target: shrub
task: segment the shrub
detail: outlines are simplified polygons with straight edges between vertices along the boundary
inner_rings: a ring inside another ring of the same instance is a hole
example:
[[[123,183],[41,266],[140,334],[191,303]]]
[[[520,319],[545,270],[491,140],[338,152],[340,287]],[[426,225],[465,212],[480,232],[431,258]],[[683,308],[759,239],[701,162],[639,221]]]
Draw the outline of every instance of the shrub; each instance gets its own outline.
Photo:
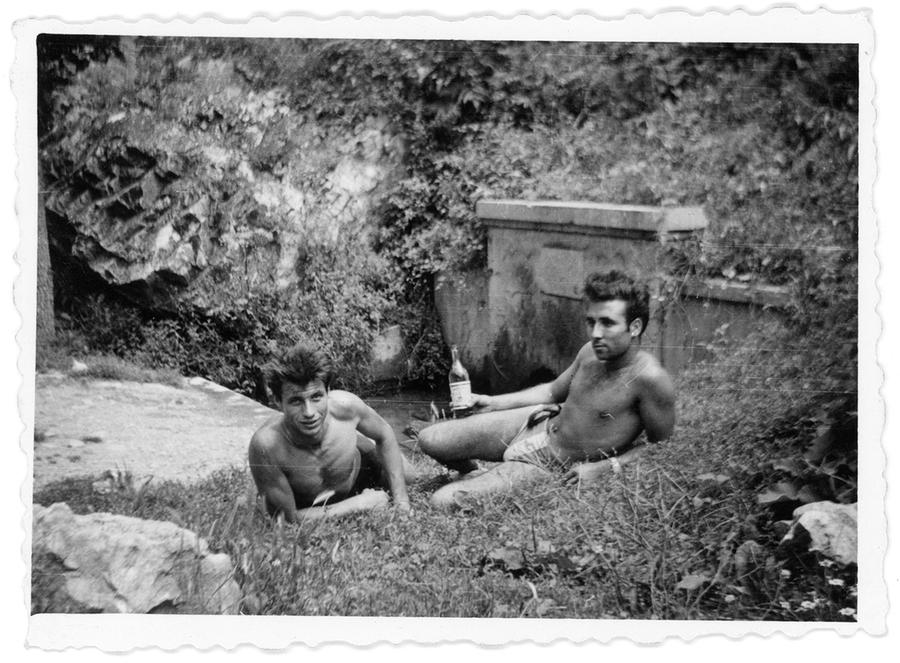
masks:
[[[229,383],[249,388],[249,371],[236,356],[253,357],[262,350],[250,339],[242,346],[227,329],[241,327],[310,334],[330,344],[332,353],[354,376],[364,372],[366,347],[383,322],[430,316],[432,303],[420,297],[436,274],[485,264],[485,232],[474,213],[476,200],[485,195],[663,205],[702,205],[712,223],[701,243],[672,247],[680,274],[797,285],[795,308],[799,331],[833,319],[829,302],[837,295],[852,304],[857,230],[857,54],[853,45],[651,44],[326,40],[137,39],[137,68],[129,74],[114,44],[93,38],[57,53],[43,44],[41,68],[53,93],[42,95],[42,118],[55,116],[65,131],[48,132],[42,143],[47,184],[73,201],[98,188],[97,180],[131,181],[139,170],[132,162],[148,155],[125,154],[98,119],[135,106],[180,126],[187,136],[233,140],[257,168],[275,175],[291,144],[290,125],[349,132],[372,117],[386,117],[407,147],[402,171],[390,179],[368,222],[374,246],[384,260],[343,279],[340,269],[357,267],[347,256],[322,255],[323,268],[340,285],[310,280],[299,300],[277,310],[250,302],[183,327],[151,329],[154,362],[173,352],[197,370],[209,365]],[[242,77],[255,106],[216,87],[213,73],[226,62]],[[123,319],[104,326],[114,338],[94,342],[119,354],[136,343],[134,325]],[[438,343],[419,344],[419,358],[411,377],[442,366]],[[247,205],[235,180],[222,179],[222,203],[239,216]],[[274,104],[296,123],[274,122],[258,126],[245,117]],[[187,145],[165,177],[202,165],[202,155]],[[305,165],[302,178],[315,188],[328,164]],[[227,345],[220,351],[236,360],[219,361],[203,345],[215,337]],[[249,148],[239,142],[251,129],[265,132],[266,140]],[[90,168],[81,169],[84,145],[97,142]],[[291,306],[307,311],[321,304],[327,313],[292,318]],[[345,291],[361,306],[330,303]],[[368,239],[353,238],[357,256],[369,249]],[[384,311],[384,320],[372,320],[372,311]],[[193,183],[206,192],[209,182]]]

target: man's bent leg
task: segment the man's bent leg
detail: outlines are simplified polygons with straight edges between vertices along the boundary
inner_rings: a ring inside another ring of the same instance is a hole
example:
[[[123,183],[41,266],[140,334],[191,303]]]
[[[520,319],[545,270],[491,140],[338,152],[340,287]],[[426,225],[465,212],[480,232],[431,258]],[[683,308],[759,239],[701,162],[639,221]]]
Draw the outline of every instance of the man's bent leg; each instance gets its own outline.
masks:
[[[531,464],[520,462],[503,462],[484,473],[470,479],[463,479],[449,483],[438,490],[432,495],[431,501],[432,505],[441,508],[452,508],[460,506],[458,499],[467,495],[474,496],[489,494],[494,494],[511,491],[514,487],[528,482],[552,478],[552,474],[545,470]]]
[[[509,443],[525,423],[529,414],[535,408],[530,407],[473,415],[464,419],[443,421],[428,427],[419,432],[418,439],[421,450],[437,461],[452,469],[457,469],[466,466],[466,462],[475,459],[490,461],[500,461]]]

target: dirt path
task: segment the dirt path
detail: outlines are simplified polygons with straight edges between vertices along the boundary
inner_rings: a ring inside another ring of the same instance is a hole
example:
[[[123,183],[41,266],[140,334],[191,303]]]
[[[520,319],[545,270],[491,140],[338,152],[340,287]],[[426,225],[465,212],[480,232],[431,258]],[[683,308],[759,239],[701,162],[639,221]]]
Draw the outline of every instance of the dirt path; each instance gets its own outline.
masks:
[[[257,428],[276,412],[244,396],[201,378],[186,379],[181,387],[146,383],[76,379],[58,374],[38,374],[36,378],[35,410],[34,485],[37,490],[53,481],[68,477],[101,475],[108,470],[128,470],[137,478],[151,476],[156,480],[172,479],[190,482],[226,467],[245,467],[248,441]],[[404,439],[403,430],[411,423],[423,425],[421,419],[428,411],[419,403],[378,399],[372,404],[394,429],[399,439]]]

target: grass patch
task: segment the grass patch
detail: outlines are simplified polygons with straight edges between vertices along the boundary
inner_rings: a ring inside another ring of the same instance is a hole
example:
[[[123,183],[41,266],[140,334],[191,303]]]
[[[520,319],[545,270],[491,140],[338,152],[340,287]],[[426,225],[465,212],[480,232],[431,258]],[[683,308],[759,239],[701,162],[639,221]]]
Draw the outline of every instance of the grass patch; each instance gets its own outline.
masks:
[[[855,617],[857,583],[856,566],[841,567],[815,553],[801,554],[780,549],[779,524],[803,499],[763,503],[759,496],[775,484],[793,483],[819,498],[855,502],[855,383],[830,378],[804,354],[793,351],[772,362],[772,342],[721,352],[715,362],[692,367],[678,377],[678,424],[672,440],[650,448],[638,462],[604,484],[576,491],[551,480],[524,487],[509,495],[478,500],[452,514],[431,509],[427,499],[449,477],[416,454],[412,460],[433,477],[410,486],[412,516],[389,512],[290,526],[270,521],[257,511],[254,486],[245,470],[222,471],[192,486],[171,482],[141,486],[126,480],[106,496],[92,492],[90,478],[64,480],[35,493],[35,501],[45,505],[64,500],[77,513],[104,511],[175,522],[205,537],[213,550],[230,554],[243,595],[243,614],[757,620],[780,621],[852,621]],[[824,438],[832,440],[815,463],[803,458],[810,447],[822,447]]]
[[[183,378],[177,370],[169,368],[147,368],[118,357],[109,355],[92,355],[80,360],[88,367],[83,371],[76,374],[81,378],[159,383],[173,386],[180,386],[183,382]]]
[[[35,494],[35,501],[44,504],[65,500],[76,512],[105,511],[174,522],[206,537],[212,549],[230,554],[243,595],[242,614],[671,619],[847,620],[840,610],[855,606],[855,569],[839,569],[814,556],[785,557],[776,552],[775,541],[759,518],[753,490],[746,490],[747,475],[734,477],[733,483],[713,493],[686,468],[662,467],[660,453],[607,485],[580,493],[553,483],[536,484],[510,495],[474,502],[461,512],[447,513],[431,509],[426,500],[441,478],[411,486],[412,516],[389,512],[290,526],[271,522],[256,510],[254,489],[248,474],[237,470],[219,472],[193,487],[171,482],[141,488],[133,485],[106,495],[92,493],[89,478],[61,481]],[[759,553],[740,563],[738,550],[748,541],[759,542]],[[682,588],[686,576],[706,577],[694,588]]]
[[[176,369],[164,367],[150,367],[113,355],[102,353],[96,353],[74,347],[70,339],[61,335],[61,340],[38,347],[36,358],[36,371],[40,373],[54,371],[64,373],[73,377],[88,379],[128,381],[147,383],[157,383],[180,387],[184,378]],[[76,371],[74,361],[84,365]]]

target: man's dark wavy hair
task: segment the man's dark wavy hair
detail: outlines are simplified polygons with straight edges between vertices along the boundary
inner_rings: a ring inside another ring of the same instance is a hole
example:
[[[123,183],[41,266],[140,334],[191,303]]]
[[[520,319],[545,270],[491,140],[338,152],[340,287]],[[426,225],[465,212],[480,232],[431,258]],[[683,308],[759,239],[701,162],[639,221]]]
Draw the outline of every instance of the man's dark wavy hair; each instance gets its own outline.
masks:
[[[265,366],[263,370],[266,382],[277,401],[281,401],[283,384],[288,383],[303,386],[317,379],[321,380],[327,389],[331,389],[331,383],[334,377],[331,363],[323,352],[311,344],[301,341],[286,351],[279,357]]]
[[[633,320],[638,319],[642,322],[642,335],[649,322],[649,303],[650,299],[649,288],[623,272],[616,270],[612,270],[604,272],[593,272],[586,279],[583,291],[583,298],[585,303],[594,302],[604,302],[618,299],[626,302],[626,321],[629,325]]]

